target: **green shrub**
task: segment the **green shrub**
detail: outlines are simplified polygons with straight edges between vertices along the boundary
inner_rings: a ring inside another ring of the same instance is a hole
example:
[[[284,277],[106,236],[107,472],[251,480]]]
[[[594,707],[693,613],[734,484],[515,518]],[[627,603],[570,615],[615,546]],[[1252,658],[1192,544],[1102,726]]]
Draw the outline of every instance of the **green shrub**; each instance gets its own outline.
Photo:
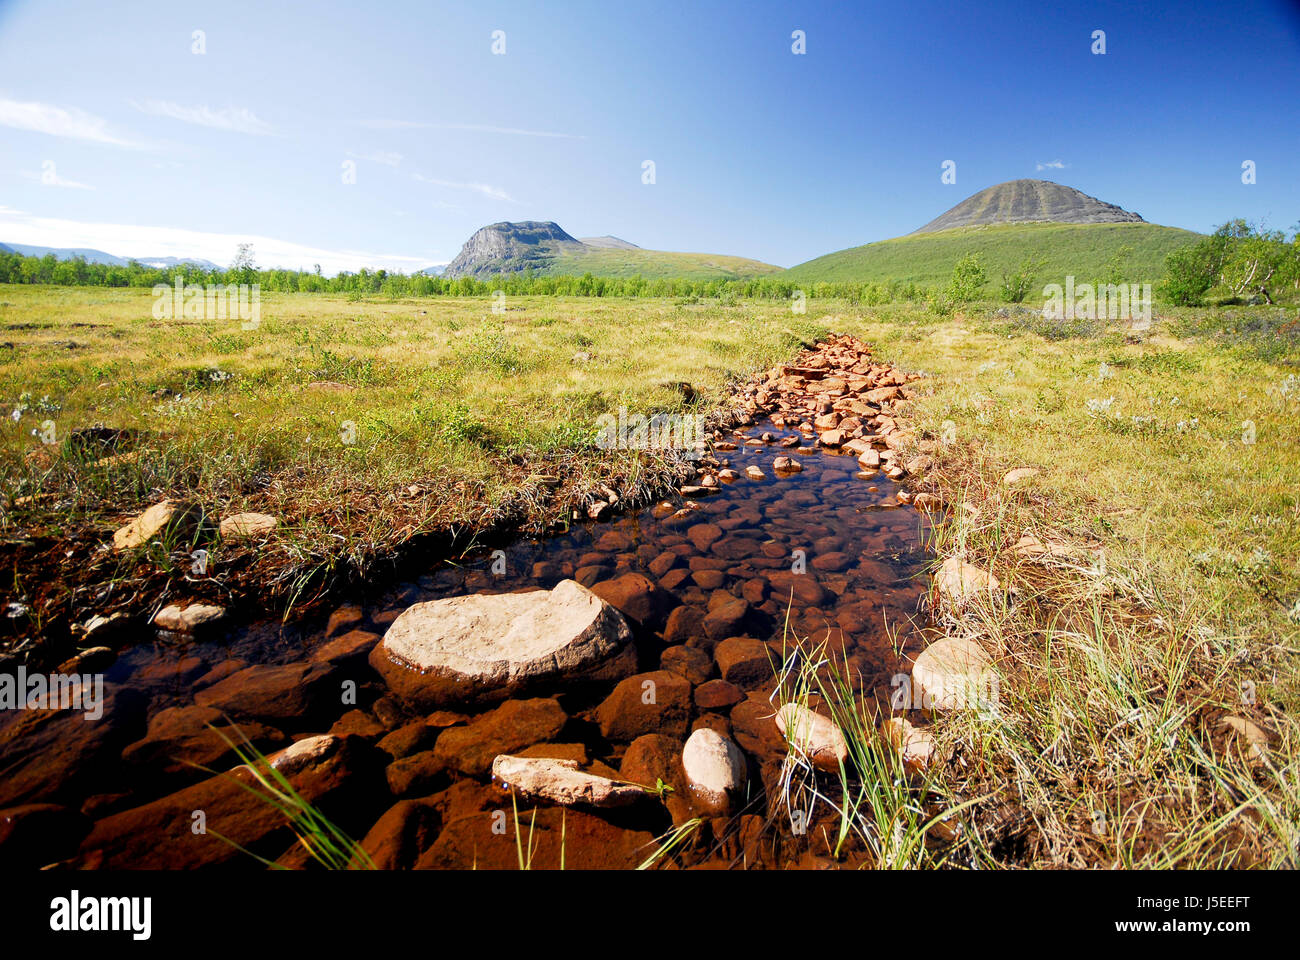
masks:
[[[488,321],[469,335],[461,345],[457,357],[466,367],[506,376],[518,374],[525,369],[526,364],[517,345],[507,337],[503,323]]]
[[[982,260],[982,255],[978,253],[967,253],[960,258],[955,265],[947,290],[947,298],[955,303],[964,303],[973,301],[979,298],[987,279]]]
[[[1033,286],[1036,274],[1042,268],[1046,260],[1029,255],[1021,264],[1015,273],[1010,275],[1003,272],[1001,290],[1002,298],[1005,302],[1014,303],[1022,303]]]
[[[463,442],[483,445],[491,438],[487,426],[471,412],[467,405],[459,403],[444,408],[433,418],[439,437],[449,443]]]
[[[1191,247],[1176,251],[1166,258],[1166,275],[1160,287],[1162,296],[1175,306],[1197,306],[1202,304],[1206,293],[1215,282],[1210,260],[1210,250],[1206,242],[1202,241]]]

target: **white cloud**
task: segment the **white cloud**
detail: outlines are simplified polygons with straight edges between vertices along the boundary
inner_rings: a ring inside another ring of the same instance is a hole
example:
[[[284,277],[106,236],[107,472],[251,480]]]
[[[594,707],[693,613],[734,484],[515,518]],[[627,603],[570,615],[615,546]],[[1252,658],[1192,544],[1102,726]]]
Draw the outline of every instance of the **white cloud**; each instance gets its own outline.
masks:
[[[38,182],[45,186],[74,189],[93,190],[93,186],[76,181],[65,179],[57,174],[55,170],[51,169],[41,173],[26,171],[19,172],[24,178]]]
[[[413,179],[422,182],[453,189],[467,190],[479,193],[492,199],[516,202],[504,189],[487,184],[475,182],[459,182],[427,177],[415,172]]]
[[[65,108],[38,102],[23,102],[0,98],[0,126],[42,133],[53,136],[101,143],[136,149],[144,148],[142,144],[133,142],[109,131],[106,121],[76,108]]]
[[[224,267],[230,263],[240,242],[251,242],[254,246],[255,259],[259,266],[311,270],[314,264],[320,263],[323,273],[332,275],[342,270],[355,271],[364,267],[409,273],[434,263],[431,258],[350,250],[332,250],[255,234],[222,234],[167,227],[84,222],[38,216],[0,205],[0,241],[52,247],[83,247],[97,249],[122,257],[191,257],[209,260]]]
[[[1065,169],[1069,165],[1058,159],[1053,161],[1043,162],[1038,162],[1036,165],[1036,171],[1042,171],[1046,169]]]
[[[570,139],[588,139],[583,135],[576,135],[560,132],[532,130],[520,128],[475,124],[453,124],[398,120],[381,120],[366,121],[364,125],[378,129],[432,129],[451,130],[531,137]]]
[[[348,151],[348,156],[357,159],[365,160],[376,163],[393,167],[398,167],[404,158],[401,153],[389,151],[378,151],[370,153],[359,153]]]
[[[149,115],[166,117],[205,127],[255,135],[267,135],[273,133],[273,127],[260,119],[247,108],[226,107],[216,111],[205,105],[188,107],[170,101],[148,100],[142,102],[130,101],[134,108]]]

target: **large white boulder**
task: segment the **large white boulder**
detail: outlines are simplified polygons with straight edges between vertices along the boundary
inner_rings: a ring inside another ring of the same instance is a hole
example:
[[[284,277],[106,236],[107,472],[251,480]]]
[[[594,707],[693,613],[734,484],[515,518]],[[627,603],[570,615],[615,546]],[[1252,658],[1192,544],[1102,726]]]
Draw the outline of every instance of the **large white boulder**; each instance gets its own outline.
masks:
[[[491,702],[547,683],[621,679],[634,671],[636,658],[628,624],[618,610],[573,580],[564,580],[552,589],[495,595],[476,594],[414,604],[399,615],[370,654],[370,662],[395,694],[419,709],[432,709],[460,703]]]

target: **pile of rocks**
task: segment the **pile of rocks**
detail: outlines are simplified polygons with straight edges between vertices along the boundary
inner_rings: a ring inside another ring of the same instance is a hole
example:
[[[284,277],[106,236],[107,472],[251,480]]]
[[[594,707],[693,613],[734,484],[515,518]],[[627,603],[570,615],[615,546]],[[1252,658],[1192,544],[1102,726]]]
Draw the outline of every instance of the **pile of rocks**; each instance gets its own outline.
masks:
[[[718,483],[738,480],[727,459],[716,456],[737,449],[739,445],[772,445],[809,452],[819,447],[856,454],[866,477],[878,469],[894,480],[923,472],[929,465],[934,441],[918,440],[898,422],[902,404],[915,396],[908,385],[920,377],[872,360],[870,347],[853,337],[837,335],[803,354],[795,364],[778,366],[741,391],[741,415],[732,425],[731,434],[718,430],[713,433],[713,454],[701,459],[699,475],[678,491],[685,497],[701,497],[717,489]],[[770,431],[757,438],[748,437],[743,430],[766,416],[777,429],[798,431],[801,436],[779,438]],[[802,470],[800,462],[782,455],[772,462],[778,476]],[[750,466],[744,474],[754,481],[767,479],[762,469]],[[904,461],[904,452],[916,448],[917,454]]]

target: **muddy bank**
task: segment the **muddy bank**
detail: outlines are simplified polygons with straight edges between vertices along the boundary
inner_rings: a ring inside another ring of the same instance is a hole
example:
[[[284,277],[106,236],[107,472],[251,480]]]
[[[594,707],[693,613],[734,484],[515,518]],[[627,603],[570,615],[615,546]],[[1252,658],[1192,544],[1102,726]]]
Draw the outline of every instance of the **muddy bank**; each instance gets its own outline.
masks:
[[[685,474],[681,456],[648,454],[640,458],[635,478],[627,476],[625,460],[572,452],[545,455],[541,463],[504,458],[496,466],[497,476],[513,491],[503,499],[489,501],[484,484],[412,485],[393,490],[349,489],[337,496],[320,496],[294,513],[263,505],[271,513],[227,510],[178,490],[143,482],[128,495],[105,501],[96,492],[76,488],[80,478],[72,476],[70,493],[19,497],[0,507],[4,527],[0,556],[0,670],[23,665],[49,670],[89,648],[119,644],[118,628],[150,623],[167,605],[197,603],[220,608],[234,623],[270,617],[300,621],[321,616],[351,594],[374,595],[376,583],[412,578],[442,559],[458,557],[477,543],[504,543],[520,536],[544,534],[616,491],[619,509],[635,508],[676,485]],[[166,456],[158,450],[139,447],[76,466],[89,473],[121,457]],[[357,530],[357,518],[384,517],[383,527],[360,536],[342,536]],[[312,542],[302,542],[291,532],[297,528],[327,531]],[[130,513],[121,510],[142,495],[147,498]],[[155,448],[167,438],[152,437]]]
[[[714,434],[711,449],[675,497],[550,537],[486,549],[397,585],[374,601],[336,609],[323,624],[226,628],[219,622],[190,634],[139,634],[105,670],[104,715],[90,722],[74,711],[7,711],[0,719],[0,861],[87,867],[258,866],[216,833],[261,856],[291,866],[309,865],[283,820],[231,779],[196,769],[228,770],[236,757],[209,725],[232,722],[276,762],[300,793],[355,837],[379,867],[518,868],[517,831],[532,839],[534,867],[582,866],[631,867],[651,856],[654,837],[695,820],[686,843],[664,862],[680,865],[822,866],[805,833],[794,835],[778,804],[780,769],[787,750],[770,698],[791,634],[821,642],[848,663],[864,696],[887,704],[891,678],[920,643],[911,626],[926,590],[922,544],[928,516],[908,505],[897,406],[907,398],[907,377],[873,362],[864,346],[846,338],[833,340],[750,384],[737,398],[742,423]],[[456,599],[540,590],[617,612],[618,624],[602,619],[601,669],[577,676],[536,672],[515,688],[485,675],[469,686],[426,688],[437,672],[394,673],[397,621]],[[848,846],[843,863],[859,863],[863,853]],[[32,842],[35,836],[60,838],[54,847]]]

